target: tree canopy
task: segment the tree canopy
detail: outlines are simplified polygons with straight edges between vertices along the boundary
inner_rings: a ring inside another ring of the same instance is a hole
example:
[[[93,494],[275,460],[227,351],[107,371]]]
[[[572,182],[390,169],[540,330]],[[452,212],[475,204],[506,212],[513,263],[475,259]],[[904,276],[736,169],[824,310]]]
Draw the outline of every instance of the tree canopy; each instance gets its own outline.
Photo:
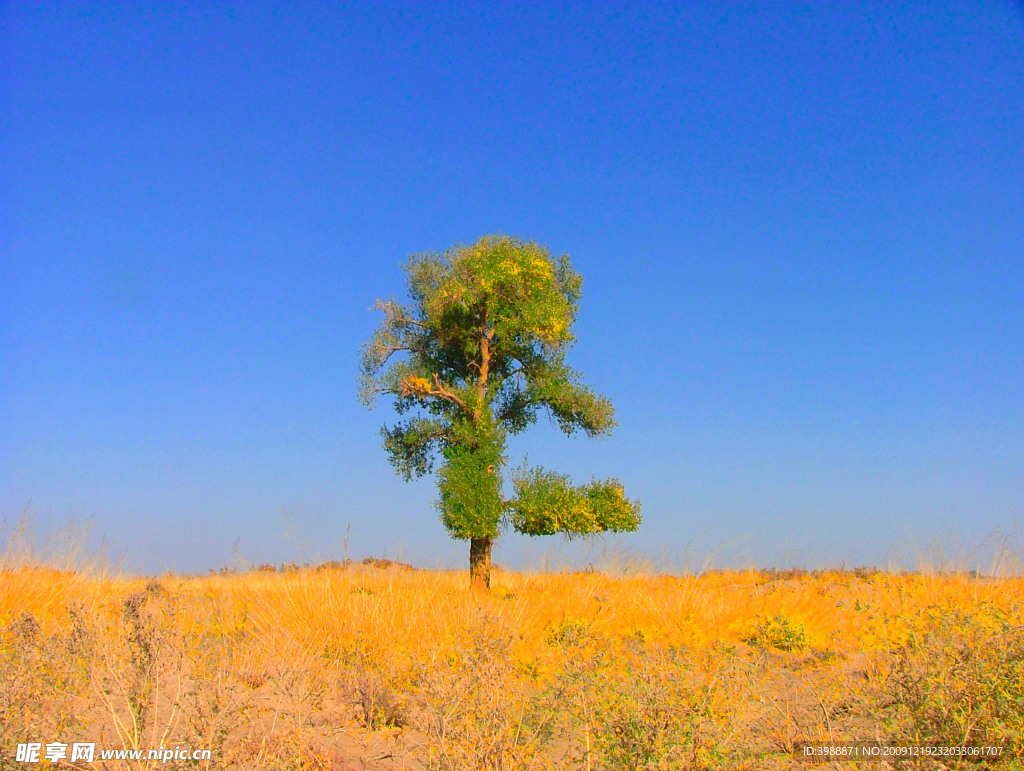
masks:
[[[503,488],[506,437],[522,432],[546,411],[565,434],[607,435],[616,426],[611,402],[580,382],[580,375],[566,363],[583,282],[564,255],[556,259],[538,244],[504,236],[485,236],[470,246],[457,245],[443,253],[414,254],[405,266],[409,303],[377,300],[376,307],[385,314],[381,325],[362,349],[360,396],[369,407],[379,393],[390,396],[401,421],[382,429],[384,445],[396,470],[408,480],[431,472],[437,460],[441,518],[452,537],[471,540],[471,569],[475,581],[487,584],[491,543],[505,524],[529,536],[562,533],[572,536],[605,531],[635,530],[640,523],[639,504],[628,500],[616,479],[596,480],[575,488],[567,477],[539,468],[521,468],[512,474],[513,496],[506,498]]]

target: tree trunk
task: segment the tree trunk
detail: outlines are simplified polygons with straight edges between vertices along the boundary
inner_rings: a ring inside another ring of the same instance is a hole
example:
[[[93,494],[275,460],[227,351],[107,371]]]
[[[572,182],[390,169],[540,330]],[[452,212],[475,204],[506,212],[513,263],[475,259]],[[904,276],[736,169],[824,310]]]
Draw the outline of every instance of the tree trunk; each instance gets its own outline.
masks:
[[[470,575],[472,588],[479,591],[489,591],[490,583],[491,554],[493,541],[491,537],[474,538],[470,541]]]

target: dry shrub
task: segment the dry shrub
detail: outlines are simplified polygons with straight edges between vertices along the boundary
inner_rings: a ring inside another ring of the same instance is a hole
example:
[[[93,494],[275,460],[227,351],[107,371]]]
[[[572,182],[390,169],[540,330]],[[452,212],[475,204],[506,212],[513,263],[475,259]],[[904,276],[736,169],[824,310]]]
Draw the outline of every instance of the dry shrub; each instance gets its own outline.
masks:
[[[356,674],[347,700],[356,706],[359,720],[366,729],[375,730],[383,728],[401,728],[407,724],[408,698],[402,693],[400,685],[396,685],[384,672],[365,670]]]
[[[130,592],[115,602],[98,603],[80,619],[87,638],[93,641],[95,651],[88,671],[89,693],[83,697],[91,707],[88,737],[97,739],[103,746],[118,746],[127,750],[146,750],[160,747],[201,746],[197,742],[216,740],[203,729],[204,710],[213,709],[203,693],[204,650],[179,631],[180,609],[164,595],[160,585],[151,581],[143,590]],[[197,767],[179,759],[166,762],[152,760],[132,762],[131,767],[140,769]]]
[[[65,572],[18,567],[0,575],[0,747],[28,741],[97,741],[106,748],[188,747],[212,749],[209,763],[135,763],[131,768],[330,768],[365,756],[371,767],[421,763],[437,769],[785,768],[794,741],[832,739],[1003,744],[1005,758],[1022,760],[1024,635],[1020,625],[1024,581],[963,576],[804,575],[764,584],[762,574],[721,572],[697,577],[497,573],[492,597],[471,594],[464,574],[353,566],[345,570],[266,571],[153,581],[83,577]]]
[[[227,760],[237,763],[236,767],[265,769],[269,771],[327,771],[333,767],[330,755],[308,731],[293,727],[289,729],[272,731],[260,736],[249,735],[244,738],[237,749]]]
[[[582,735],[577,751],[579,763],[585,768],[616,769],[707,769],[719,767],[727,755],[741,708],[739,682],[742,663],[719,650],[714,655],[696,654],[684,650],[637,645],[622,647],[607,639],[596,638],[574,651],[554,695],[560,699],[568,699]]]
[[[31,613],[26,611],[7,625],[0,638],[0,666],[2,673],[0,680],[0,745],[13,746],[20,742],[33,741],[40,735],[53,735],[76,727],[79,723],[72,699],[64,697],[54,685],[60,684],[71,685],[71,676],[60,652],[53,640],[41,634],[39,623]]]
[[[513,648],[516,638],[500,619],[481,611],[475,622],[463,631],[466,637],[459,645],[439,649],[433,658],[421,663],[416,674],[416,707],[412,723],[430,739],[429,767],[445,769],[511,769],[531,767],[544,738],[544,717],[536,711],[534,683],[516,666]]]
[[[906,642],[895,653],[887,689],[894,706],[894,714],[890,722],[895,739],[900,742],[973,747],[1000,746],[1004,748],[1000,761],[1024,760],[1024,629],[1019,618],[988,603],[982,603],[972,609],[949,606],[933,606],[918,613],[910,620]]]
[[[759,674],[751,681],[752,696],[761,706],[760,711],[752,710],[744,730],[749,745],[762,747],[777,755],[789,756],[800,743],[884,741],[886,736],[875,711],[877,688],[871,671],[872,663],[866,656],[859,656],[855,662],[840,658],[821,657],[813,651],[785,652],[770,648],[753,651]]]

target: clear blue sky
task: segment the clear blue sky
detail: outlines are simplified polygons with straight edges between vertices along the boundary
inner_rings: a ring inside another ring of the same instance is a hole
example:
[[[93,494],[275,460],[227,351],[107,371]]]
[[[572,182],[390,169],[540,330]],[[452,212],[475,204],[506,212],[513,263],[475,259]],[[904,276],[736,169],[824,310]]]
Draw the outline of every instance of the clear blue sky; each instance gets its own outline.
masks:
[[[358,348],[378,323],[373,298],[403,295],[401,264],[407,256],[496,232],[531,238],[570,256],[585,280],[573,362],[616,406],[620,428],[608,440],[565,439],[543,419],[511,452],[576,476],[618,476],[645,507],[641,532],[563,552],[553,539],[504,538],[496,560],[529,566],[553,551],[586,560],[609,549],[669,563],[859,564],[911,559],[938,537],[974,545],[994,532],[1019,533],[1024,515],[1024,5],[1003,0],[949,2],[495,3],[31,3],[12,0],[0,10],[0,509],[10,523],[30,507],[42,532],[69,520],[88,523],[126,569],[205,571],[239,558],[254,563],[343,557],[346,530],[352,557],[387,554],[423,565],[466,565],[468,547],[448,540],[433,507],[433,479],[406,485],[390,469],[377,432],[390,410],[365,411],[356,398]]]

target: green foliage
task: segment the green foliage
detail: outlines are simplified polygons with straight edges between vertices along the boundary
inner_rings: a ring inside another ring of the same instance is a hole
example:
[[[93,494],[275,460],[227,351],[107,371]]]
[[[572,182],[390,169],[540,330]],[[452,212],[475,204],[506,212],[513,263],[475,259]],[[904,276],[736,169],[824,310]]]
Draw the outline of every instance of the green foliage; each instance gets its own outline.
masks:
[[[508,502],[502,494],[505,437],[522,432],[545,411],[568,436],[580,430],[592,437],[609,433],[615,425],[612,404],[580,382],[580,375],[566,364],[583,281],[566,256],[555,258],[541,245],[503,236],[487,236],[468,246],[456,246],[444,253],[414,254],[405,267],[410,303],[405,306],[393,300],[376,302],[385,319],[363,349],[361,398],[371,407],[376,394],[388,394],[402,420],[382,430],[385,448],[398,473],[409,479],[430,473],[439,458],[440,517],[453,538],[494,538],[506,517],[518,530],[535,535],[563,532],[568,534],[637,529],[640,507],[624,498],[621,485],[615,479],[572,488],[566,478],[541,470],[526,472],[515,483],[518,499]]]
[[[783,614],[777,614],[761,621],[751,633],[744,638],[744,642],[757,647],[768,647],[786,651],[796,650],[804,647],[806,643],[806,634],[802,625],[791,620]]]
[[[517,531],[531,536],[564,533],[569,536],[607,531],[634,531],[640,522],[639,504],[625,499],[622,486],[617,480],[593,481],[588,485],[573,487],[567,477],[541,468],[530,470],[523,469],[513,481],[517,496],[510,504],[510,522]]]
[[[438,503],[443,522],[453,537],[466,539],[473,537],[493,537],[498,535],[498,526],[505,504],[501,491],[502,437],[497,432],[484,432],[480,436],[467,423],[456,423],[453,434],[459,439],[448,444],[443,451],[447,463],[438,472],[440,496]]]

